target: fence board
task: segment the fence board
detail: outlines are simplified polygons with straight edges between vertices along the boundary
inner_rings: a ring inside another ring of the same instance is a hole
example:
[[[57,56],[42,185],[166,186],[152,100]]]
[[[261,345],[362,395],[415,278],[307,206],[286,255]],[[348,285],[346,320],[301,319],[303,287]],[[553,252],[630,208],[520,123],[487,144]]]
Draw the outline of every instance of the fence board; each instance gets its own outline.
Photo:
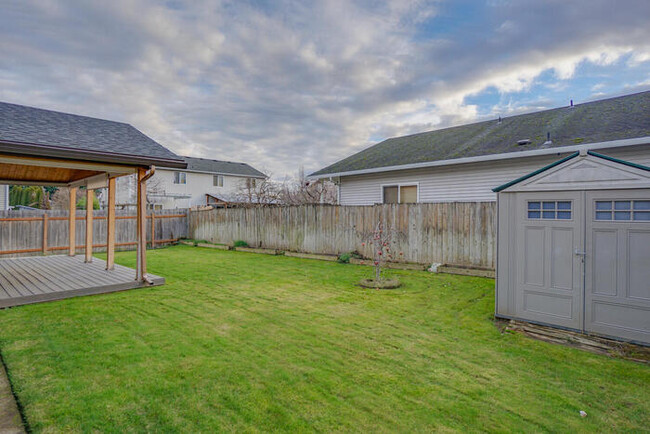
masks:
[[[0,211],[0,256],[7,257],[41,254],[43,246],[43,216],[44,212],[40,211]],[[156,210],[154,224],[156,245],[164,244],[188,236],[188,224],[187,209]],[[68,210],[47,210],[47,252],[62,254],[68,246]],[[132,211],[120,210],[116,212],[116,250],[135,250],[136,232],[136,219]],[[104,251],[106,246],[107,232],[106,210],[96,210],[93,214],[93,239],[94,251]],[[85,240],[85,211],[77,210],[76,240]],[[150,214],[147,219],[147,240],[152,236]],[[76,246],[83,250],[84,246]]]
[[[308,205],[287,207],[238,208],[191,211],[189,221],[189,234],[191,238],[218,243],[231,244],[237,240],[246,241],[250,246],[308,253],[333,255],[356,250],[366,257],[372,256],[369,245],[362,246],[381,217],[386,227],[393,227],[399,233],[395,247],[404,254],[404,261],[427,264],[440,263],[461,266],[494,269],[496,261],[496,204],[492,202],[456,202],[446,203],[357,206]]]

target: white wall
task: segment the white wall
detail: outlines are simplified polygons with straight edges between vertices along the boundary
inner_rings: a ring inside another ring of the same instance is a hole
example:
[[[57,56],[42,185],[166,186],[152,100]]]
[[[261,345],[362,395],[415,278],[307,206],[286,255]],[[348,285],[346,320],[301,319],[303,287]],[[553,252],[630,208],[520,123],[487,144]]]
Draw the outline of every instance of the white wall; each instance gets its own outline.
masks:
[[[400,184],[419,183],[419,202],[484,201],[496,201],[496,194],[490,190],[560,159],[569,154],[562,154],[485,162],[407,170],[341,177],[340,190],[340,205],[370,205],[382,202],[382,184]],[[650,144],[631,148],[621,148],[597,150],[598,153],[640,164],[650,166]]]
[[[217,187],[213,185],[213,173],[186,172],[186,184],[174,184],[174,170],[163,169],[157,168],[154,176],[147,181],[148,202],[162,205],[163,209],[186,208],[194,206],[201,206],[206,204],[206,194],[211,194],[225,200],[231,200],[233,196],[237,194],[247,178],[237,176],[223,175],[223,187]],[[119,177],[116,182],[116,205],[130,205],[135,206],[137,189],[135,175]]]
[[[9,186],[7,185],[0,185],[0,210],[7,210],[9,205]]]

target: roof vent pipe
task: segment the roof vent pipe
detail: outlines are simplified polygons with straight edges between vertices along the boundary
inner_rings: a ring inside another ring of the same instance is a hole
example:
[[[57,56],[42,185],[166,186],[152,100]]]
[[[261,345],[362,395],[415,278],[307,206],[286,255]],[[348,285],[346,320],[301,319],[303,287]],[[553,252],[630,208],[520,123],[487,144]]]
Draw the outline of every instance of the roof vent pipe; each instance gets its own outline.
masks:
[[[572,98],[570,101],[570,107],[574,107],[573,100]]]
[[[547,137],[546,142],[543,143],[544,146],[548,146],[552,145],[551,137],[550,132],[547,132]]]
[[[500,115],[498,119],[498,124],[501,124],[502,123],[502,119]]]

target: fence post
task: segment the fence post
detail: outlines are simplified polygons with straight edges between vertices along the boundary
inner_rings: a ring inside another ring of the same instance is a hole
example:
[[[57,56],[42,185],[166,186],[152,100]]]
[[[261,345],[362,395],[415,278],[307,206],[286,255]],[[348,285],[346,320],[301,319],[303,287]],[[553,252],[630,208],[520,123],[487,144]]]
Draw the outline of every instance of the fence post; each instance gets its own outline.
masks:
[[[43,235],[42,246],[42,251],[43,255],[47,254],[48,248],[47,239],[48,241],[48,217],[47,213],[43,213],[43,232],[42,237]]]
[[[152,208],[151,217],[151,249],[155,249],[155,213],[153,209]]]

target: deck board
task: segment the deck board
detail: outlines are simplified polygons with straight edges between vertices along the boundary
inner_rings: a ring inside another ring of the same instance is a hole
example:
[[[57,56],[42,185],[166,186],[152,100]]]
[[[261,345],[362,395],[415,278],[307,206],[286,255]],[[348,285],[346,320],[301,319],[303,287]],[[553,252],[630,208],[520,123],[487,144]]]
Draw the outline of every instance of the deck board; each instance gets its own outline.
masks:
[[[120,291],[148,286],[135,280],[135,270],[116,264],[114,270],[105,270],[106,262],[95,257],[91,263],[86,263],[82,255],[72,257],[64,255],[29,257],[5,259],[0,260],[0,308],[50,301],[79,296]],[[164,278],[149,274],[154,286],[164,284]]]

